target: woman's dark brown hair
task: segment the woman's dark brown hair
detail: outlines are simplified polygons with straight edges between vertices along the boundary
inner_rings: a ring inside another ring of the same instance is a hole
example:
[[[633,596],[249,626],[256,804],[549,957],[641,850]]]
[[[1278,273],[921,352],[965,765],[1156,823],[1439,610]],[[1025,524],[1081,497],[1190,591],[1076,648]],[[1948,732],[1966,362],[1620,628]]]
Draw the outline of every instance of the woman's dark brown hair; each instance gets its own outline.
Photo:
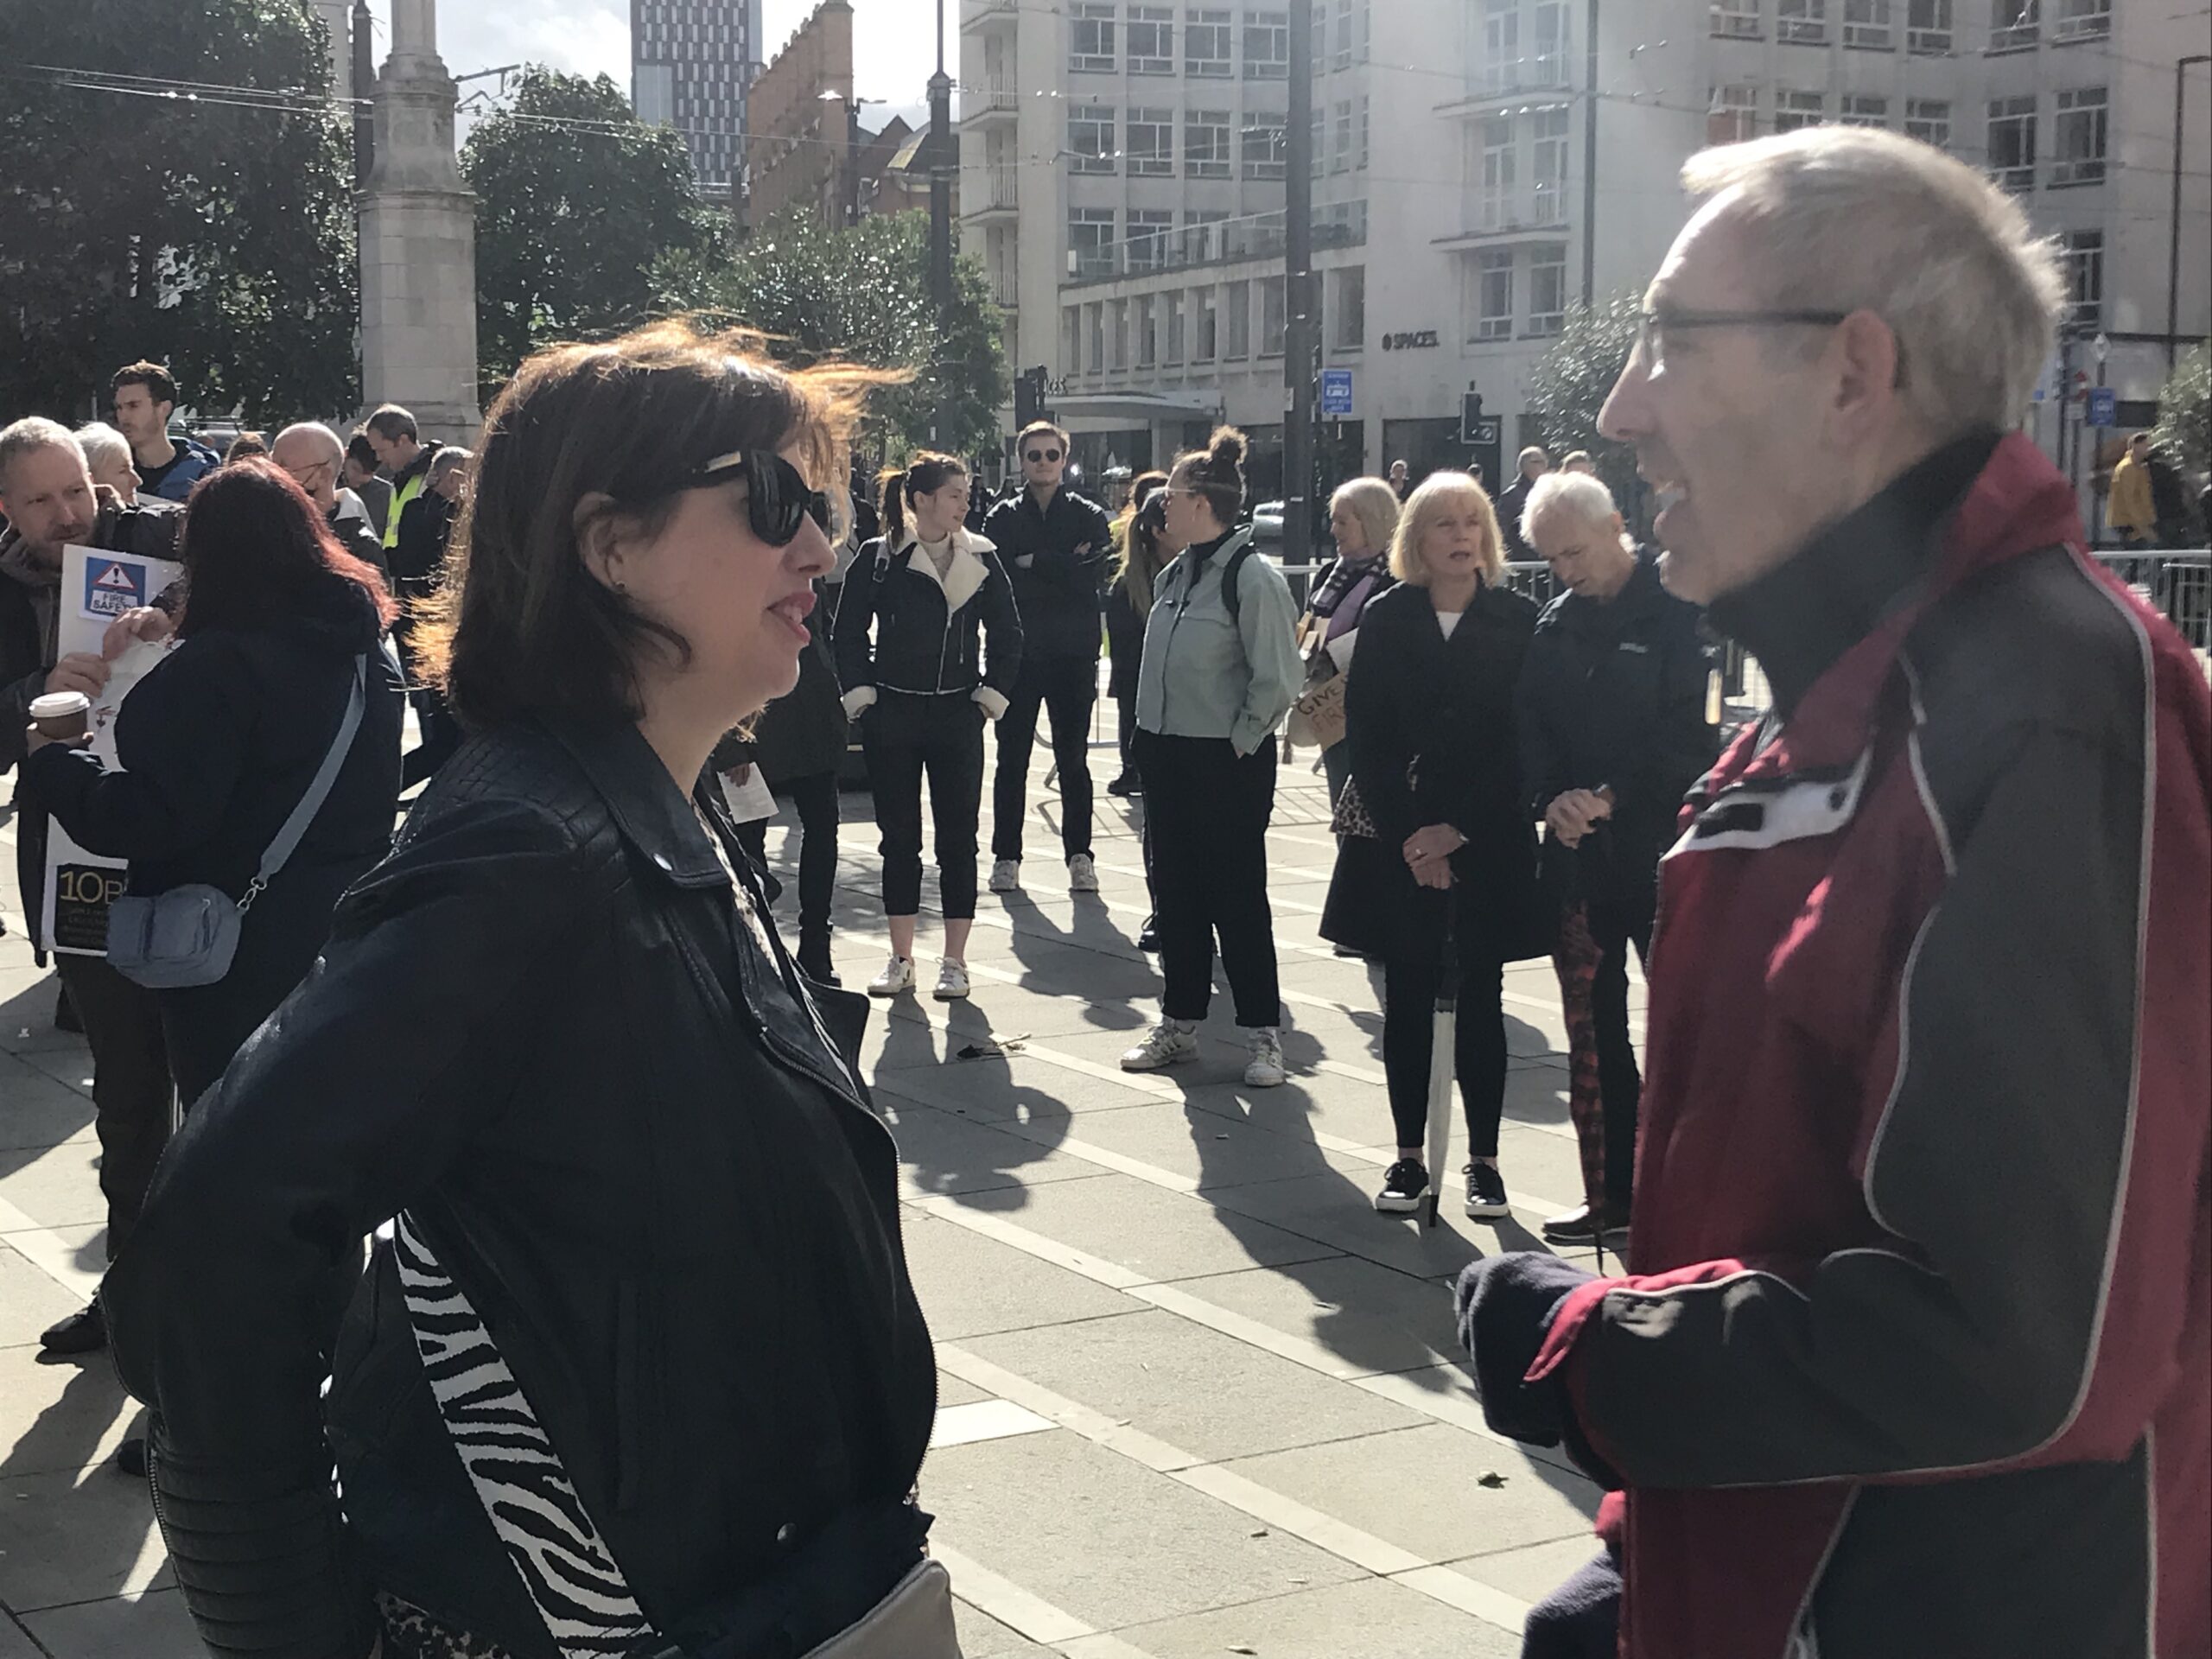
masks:
[[[343,550],[315,505],[293,479],[264,458],[251,458],[213,471],[194,489],[182,525],[181,558],[186,572],[185,607],[176,630],[183,639],[212,628],[249,630],[279,625],[302,613],[315,588],[334,578],[358,583],[387,625],[398,612],[373,568]]]
[[[957,457],[941,453],[925,451],[916,454],[905,469],[888,468],[880,476],[880,512],[887,543],[893,549],[905,540],[906,527],[906,508],[915,496],[933,493],[945,486],[954,476],[968,477],[968,467]]]
[[[1205,500],[1217,521],[1225,527],[1235,524],[1247,493],[1243,466],[1249,445],[1244,433],[1225,425],[1215,429],[1205,449],[1189,451],[1176,457],[1170,477],[1174,487],[1192,491]]]
[[[1139,474],[1133,481],[1129,499],[1119,524],[1122,540],[1121,556],[1113,578],[1141,618],[1152,608],[1154,582],[1165,563],[1158,543],[1161,527],[1160,509],[1152,505],[1153,499],[1168,484],[1167,474],[1155,470]]]
[[[785,370],[761,355],[757,336],[706,333],[671,320],[604,343],[558,346],[526,359],[490,410],[478,454],[474,488],[456,526],[446,582],[413,635],[424,670],[466,722],[480,729],[537,711],[636,720],[643,712],[637,668],[644,652],[660,650],[688,660],[688,643],[590,575],[581,551],[587,537],[604,533],[648,541],[667,527],[686,481],[709,461],[736,451],[798,448],[798,464],[814,485],[845,476],[845,446],[865,392],[899,377],[840,363]]]

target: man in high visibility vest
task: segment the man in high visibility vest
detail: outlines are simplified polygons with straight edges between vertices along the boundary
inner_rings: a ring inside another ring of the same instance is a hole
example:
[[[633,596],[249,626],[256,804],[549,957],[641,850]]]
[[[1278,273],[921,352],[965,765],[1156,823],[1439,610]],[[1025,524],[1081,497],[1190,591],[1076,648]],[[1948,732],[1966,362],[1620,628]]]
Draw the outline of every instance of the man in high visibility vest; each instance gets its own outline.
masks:
[[[397,548],[400,518],[407,503],[422,494],[435,450],[419,442],[417,424],[410,410],[388,403],[377,409],[367,419],[364,430],[379,463],[391,475],[392,496],[383,540],[388,556]]]

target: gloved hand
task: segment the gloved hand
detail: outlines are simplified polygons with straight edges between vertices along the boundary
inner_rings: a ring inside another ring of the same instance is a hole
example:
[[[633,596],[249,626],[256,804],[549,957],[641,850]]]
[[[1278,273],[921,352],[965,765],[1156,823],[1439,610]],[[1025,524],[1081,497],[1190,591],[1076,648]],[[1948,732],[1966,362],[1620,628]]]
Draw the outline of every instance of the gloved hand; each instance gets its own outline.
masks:
[[[1556,1376],[1533,1384],[1522,1380],[1541,1349],[1553,1319],[1569,1294],[1594,1275],[1547,1252],[1510,1252],[1478,1261],[1465,1269],[1457,1284],[1455,1300],[1460,1339],[1473,1358],[1475,1385],[1491,1428],[1527,1444],[1545,1446],[1560,1444],[1572,1409]]]

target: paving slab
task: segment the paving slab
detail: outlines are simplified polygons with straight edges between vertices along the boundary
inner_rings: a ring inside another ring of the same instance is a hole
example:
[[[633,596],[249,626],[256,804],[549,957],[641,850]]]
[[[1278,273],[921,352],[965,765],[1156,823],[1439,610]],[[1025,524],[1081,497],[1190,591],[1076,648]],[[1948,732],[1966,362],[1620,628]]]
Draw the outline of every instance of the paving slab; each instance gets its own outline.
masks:
[[[1332,1374],[1344,1377],[1414,1370],[1454,1362],[1459,1357],[1450,1285],[1443,1280],[1418,1278],[1353,1255],[1184,1281],[1179,1288],[1209,1303],[1325,1349],[1336,1362]]]
[[[1256,1654],[1263,1659],[1516,1659],[1522,1649],[1519,1637],[1389,1580],[1368,1578],[1350,1583],[1312,1588],[1196,1615],[1142,1624],[1117,1632],[1122,1638],[1155,1659],[1211,1659],[1230,1653]]]
[[[1603,1545],[1586,1528],[1580,1533],[1542,1542],[1485,1553],[1452,1563],[1454,1570],[1532,1604],[1541,1600],[1600,1552]]]
[[[85,1306],[84,1300],[67,1288],[9,1244],[7,1236],[0,1234],[0,1316],[5,1322],[0,1333],[10,1344],[30,1343],[49,1325]]]
[[[92,1125],[94,1109],[90,1096],[91,1061],[79,1039],[73,1039],[70,1047],[18,1054],[0,1054],[0,1152],[56,1146],[71,1139]]]
[[[34,1474],[73,1474],[105,1460],[137,1422],[139,1408],[124,1391],[105,1351],[66,1361],[43,1362],[34,1342],[0,1348],[0,1478]],[[0,1527],[11,1518],[0,1513]]]
[[[1393,1432],[1241,1459],[1228,1465],[1233,1471],[1436,1563],[1491,1548],[1571,1536],[1587,1536],[1600,1494],[1592,1482],[1448,1424],[1429,1422]],[[1485,1473],[1502,1478],[1494,1487],[1480,1484]]]
[[[1360,1569],[1313,1546],[1259,1525],[1232,1508],[1062,1430],[957,1447],[932,1457],[924,1472],[920,1497],[964,1553],[1078,1620],[1108,1630],[1363,1576]]]
[[[1055,1659],[1055,1650],[1033,1643],[1010,1627],[988,1616],[956,1595],[954,1601],[955,1623],[963,1659]]]
[[[991,1333],[1141,1312],[1144,1305],[1077,1274],[943,1219],[909,1210],[902,1221],[906,1250],[916,1292],[936,1340],[959,1341]]]
[[[99,1600],[23,1615],[23,1623],[52,1659],[205,1659],[206,1652],[178,1592],[166,1587],[134,1598]]]
[[[902,1193],[908,1198],[950,1193],[972,1198],[979,1208],[1020,1208],[1025,1189],[1033,1184],[1096,1176],[1101,1168],[1058,1149],[1057,1143],[1065,1136],[1067,1118],[1055,1108],[1030,1122],[1012,1116],[984,1123],[958,1113],[921,1105],[881,1092],[877,1098],[895,1137],[901,1164]],[[981,1194],[1014,1189],[1007,1198],[986,1200]],[[1019,1122],[1027,1134],[1011,1133],[1006,1126]]]
[[[48,1659],[48,1656],[37,1646],[24,1629],[3,1611],[0,1609],[0,1659]]]
[[[1118,1111],[1086,1115],[1077,1126],[1065,1129],[1083,1144],[1131,1159],[1206,1189],[1314,1174],[1325,1167],[1320,1150],[1301,1129],[1279,1131],[1262,1111],[1233,1116],[1205,1110],[1194,1103],[1162,1102]]]
[[[56,1146],[0,1149],[0,1198],[35,1225],[49,1228],[105,1224],[107,1208],[98,1185],[98,1163],[101,1150],[95,1136],[86,1128]],[[0,1084],[0,1098],[12,1102],[13,1093]]]
[[[0,1599],[22,1617],[42,1609],[156,1589],[174,1582],[164,1557],[146,1483],[105,1465],[80,1471],[13,1474],[0,1478],[0,1500],[12,1511],[38,1517],[35,1526],[13,1525],[14,1514],[3,1517],[6,1555],[0,1558]]]
[[[1143,1103],[1159,1096],[1116,1076],[1103,1077],[1051,1063],[1031,1052],[1018,1052],[995,1058],[879,1071],[869,1077],[870,1087],[879,1093],[954,1111],[980,1122],[1061,1110],[1074,1116],[1091,1110],[1112,1110]]]
[[[1195,1201],[1129,1177],[1109,1174],[1091,1180],[1059,1182],[1034,1188],[1019,1224],[1047,1237],[1155,1281],[1166,1281],[1340,1254],[1334,1247],[1203,1200]],[[1273,1191],[1281,1182],[1258,1187],[1230,1189],[1228,1192]]]
[[[1152,1311],[1122,1318],[1058,1325],[971,1340],[963,1344],[978,1356],[1116,1420],[1125,1420],[1209,1462],[1415,1426],[1422,1420],[1409,1411],[1168,1313]]]
[[[981,1402],[992,1397],[983,1390],[951,1374],[939,1370],[937,1381],[938,1409]]]

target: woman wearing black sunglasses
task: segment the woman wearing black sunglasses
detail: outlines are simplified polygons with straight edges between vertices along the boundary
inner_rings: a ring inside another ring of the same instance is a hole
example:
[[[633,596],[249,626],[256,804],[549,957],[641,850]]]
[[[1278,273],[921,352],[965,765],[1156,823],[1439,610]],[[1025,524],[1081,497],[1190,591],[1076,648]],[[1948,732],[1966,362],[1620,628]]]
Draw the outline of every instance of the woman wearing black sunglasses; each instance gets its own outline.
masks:
[[[397,849],[346,896],[323,959],[194,1109],[104,1292],[118,1370],[150,1410],[150,1476],[178,1583],[213,1653],[415,1656],[709,1649],[740,1659],[808,1651],[893,1596],[922,1626],[899,1650],[925,1659],[956,1653],[943,1577],[921,1554],[929,1519],[909,1500],[934,1417],[933,1353],[899,1243],[895,1153],[853,1069],[861,999],[807,987],[781,944],[705,766],[718,738],[795,683],[817,577],[833,567],[823,498],[868,375],[839,368],[791,372],[673,323],[607,344],[561,347],[525,362],[491,412],[442,620],[420,637],[471,737],[413,810]],[[332,1354],[317,1351],[313,1298],[373,1229],[378,1243]]]

